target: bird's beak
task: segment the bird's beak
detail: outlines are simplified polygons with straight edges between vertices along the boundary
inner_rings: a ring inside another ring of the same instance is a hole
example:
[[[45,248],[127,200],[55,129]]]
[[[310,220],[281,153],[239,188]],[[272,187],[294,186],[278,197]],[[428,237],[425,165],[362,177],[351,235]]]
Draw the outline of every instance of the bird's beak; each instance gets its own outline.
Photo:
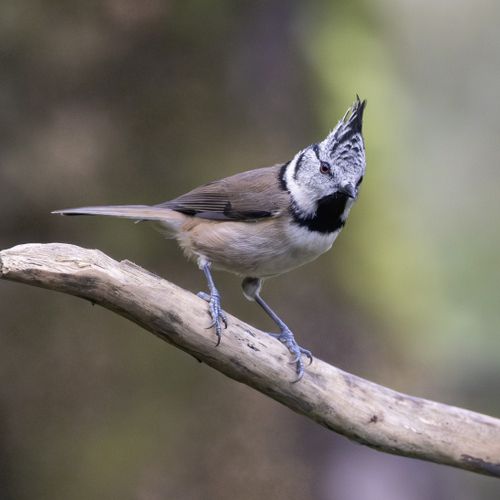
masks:
[[[357,193],[356,189],[350,182],[339,188],[339,191],[343,194],[350,198],[355,199],[357,195]]]

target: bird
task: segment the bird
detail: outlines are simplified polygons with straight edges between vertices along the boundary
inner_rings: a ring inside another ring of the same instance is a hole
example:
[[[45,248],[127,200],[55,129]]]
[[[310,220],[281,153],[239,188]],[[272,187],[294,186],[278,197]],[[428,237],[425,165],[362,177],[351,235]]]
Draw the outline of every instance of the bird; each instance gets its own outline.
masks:
[[[243,294],[249,301],[255,301],[276,324],[280,332],[271,334],[289,349],[296,374],[295,383],[303,378],[305,368],[304,359],[312,363],[313,357],[310,351],[299,346],[292,331],[260,295],[264,280],[287,272],[312,261],[330,249],[345,224],[353,203],[358,197],[366,166],[364,138],[362,133],[363,117],[366,101],[356,96],[356,100],[325,139],[302,149],[287,162],[243,172],[202,185],[174,199],[155,205],[122,205],[92,206],[57,210],[51,213],[66,215],[98,215],[126,218],[138,221],[154,221],[168,238],[175,238],[187,257],[195,261],[205,276],[209,293],[199,292],[199,296],[207,301],[211,323],[209,327],[215,330],[218,346],[229,321],[221,305],[221,297],[213,278],[212,269],[226,271],[242,277]]]

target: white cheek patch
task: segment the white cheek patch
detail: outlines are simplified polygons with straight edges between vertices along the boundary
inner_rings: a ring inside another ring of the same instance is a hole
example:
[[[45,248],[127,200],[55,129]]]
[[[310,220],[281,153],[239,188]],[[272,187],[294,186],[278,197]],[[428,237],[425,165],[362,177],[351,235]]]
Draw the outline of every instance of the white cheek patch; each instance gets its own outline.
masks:
[[[316,204],[314,193],[306,186],[299,185],[294,178],[297,160],[300,155],[300,152],[290,163],[287,167],[285,173],[285,179],[287,187],[295,204],[295,206],[300,215],[305,217],[315,215],[317,208],[317,202]]]

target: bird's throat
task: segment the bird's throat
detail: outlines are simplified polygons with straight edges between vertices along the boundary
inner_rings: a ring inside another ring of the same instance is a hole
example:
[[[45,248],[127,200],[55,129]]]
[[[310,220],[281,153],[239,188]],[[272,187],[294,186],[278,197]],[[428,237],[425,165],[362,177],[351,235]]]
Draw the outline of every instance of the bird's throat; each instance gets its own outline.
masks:
[[[314,214],[309,216],[304,216],[296,207],[292,206],[292,215],[295,223],[312,231],[327,234],[340,230],[344,226],[350,206],[350,199],[345,195],[341,193],[335,193],[320,199],[317,203],[317,208]]]

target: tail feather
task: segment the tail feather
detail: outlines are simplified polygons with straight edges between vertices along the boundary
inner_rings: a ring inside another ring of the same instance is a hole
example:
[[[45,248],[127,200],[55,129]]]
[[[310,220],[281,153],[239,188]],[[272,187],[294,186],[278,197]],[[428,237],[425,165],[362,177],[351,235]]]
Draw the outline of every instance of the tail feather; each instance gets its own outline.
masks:
[[[109,206],[96,206],[75,208],[52,211],[53,214],[57,214],[70,216],[85,215],[93,216],[97,215],[118,217],[136,220],[164,221],[169,219],[172,212],[170,209],[156,207],[144,205],[114,205]]]

